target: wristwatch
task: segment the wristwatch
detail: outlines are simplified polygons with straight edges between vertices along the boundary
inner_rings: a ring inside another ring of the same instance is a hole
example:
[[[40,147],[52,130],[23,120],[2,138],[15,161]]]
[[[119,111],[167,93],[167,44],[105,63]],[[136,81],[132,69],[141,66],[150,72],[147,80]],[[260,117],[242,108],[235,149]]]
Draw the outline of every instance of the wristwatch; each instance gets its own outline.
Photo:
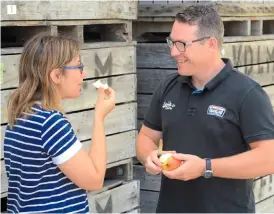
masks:
[[[211,166],[211,159],[209,158],[205,158],[206,164],[206,168],[204,172],[203,173],[203,177],[205,178],[209,178],[213,177],[213,172]]]

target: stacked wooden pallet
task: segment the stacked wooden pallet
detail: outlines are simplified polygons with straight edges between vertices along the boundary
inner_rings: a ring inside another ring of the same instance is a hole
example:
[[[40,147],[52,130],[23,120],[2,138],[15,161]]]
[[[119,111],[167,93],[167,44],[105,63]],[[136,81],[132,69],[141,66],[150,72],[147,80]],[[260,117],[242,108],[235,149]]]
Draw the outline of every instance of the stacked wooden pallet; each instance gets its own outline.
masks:
[[[88,150],[90,144],[94,109],[97,93],[92,83],[98,79],[115,89],[117,102],[114,111],[110,113],[105,122],[107,138],[107,169],[104,187],[101,191],[92,192],[88,193],[90,208],[91,213],[113,212],[117,213],[128,212],[139,212],[139,181],[133,180],[133,168],[132,159],[135,155],[136,121],[137,104],[136,99],[136,44],[132,39],[132,21],[137,18],[137,1],[100,1],[87,0],[83,1],[2,1],[1,12],[1,31],[2,35],[1,46],[2,79],[1,86],[1,198],[6,197],[8,189],[3,157],[3,145],[4,133],[7,122],[6,104],[9,95],[18,85],[18,64],[24,42],[33,35],[42,31],[46,31],[54,35],[58,33],[64,33],[81,41],[81,58],[89,75],[84,80],[83,89],[79,98],[65,101],[63,107],[79,139],[83,144],[84,148]]]
[[[224,22],[225,31],[224,46],[224,57],[231,59],[235,67],[261,84],[270,97],[274,108],[274,4],[269,1],[258,1],[252,4],[246,2],[243,4],[239,4],[234,1],[230,2],[229,4],[217,1],[217,6]],[[148,107],[152,94],[158,83],[168,75],[177,71],[177,67],[175,62],[170,56],[170,51],[165,41],[170,32],[175,14],[184,8],[189,5],[189,1],[163,1],[159,2],[155,1],[142,1],[138,7],[138,18],[133,25],[133,35],[137,42],[137,107],[138,129],[140,128]],[[160,176],[152,176],[146,173],[145,169],[140,165],[136,164],[134,167],[134,177],[141,180],[141,212],[154,212],[157,202],[158,194],[160,186]],[[254,189],[257,206],[257,212],[269,212],[274,210],[274,186],[273,175],[269,175],[264,177],[256,179]],[[199,1],[191,1],[196,3]]]

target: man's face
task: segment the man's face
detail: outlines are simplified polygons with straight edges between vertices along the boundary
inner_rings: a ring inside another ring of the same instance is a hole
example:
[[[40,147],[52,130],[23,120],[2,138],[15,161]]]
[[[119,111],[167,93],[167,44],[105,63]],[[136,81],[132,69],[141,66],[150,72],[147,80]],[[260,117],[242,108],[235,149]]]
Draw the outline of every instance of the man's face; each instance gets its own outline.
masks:
[[[171,48],[171,55],[176,61],[178,67],[178,71],[180,75],[187,76],[191,76],[202,70],[203,66],[210,60],[210,49],[206,39],[201,41],[195,42],[188,46],[186,46],[184,51],[179,51],[178,49],[175,44]],[[173,25],[172,30],[169,38],[173,41],[191,42],[192,40],[201,39],[197,37],[197,25],[191,25],[175,21]],[[183,44],[178,44],[177,46],[183,46]]]

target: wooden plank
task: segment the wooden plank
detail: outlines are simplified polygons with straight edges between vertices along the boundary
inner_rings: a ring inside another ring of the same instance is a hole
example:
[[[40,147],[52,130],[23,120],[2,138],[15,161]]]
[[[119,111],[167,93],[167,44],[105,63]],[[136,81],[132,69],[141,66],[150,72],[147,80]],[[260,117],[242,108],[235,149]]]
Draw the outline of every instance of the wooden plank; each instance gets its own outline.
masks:
[[[8,181],[5,168],[4,161],[5,160],[1,160],[1,198],[6,197],[7,197],[8,189]]]
[[[6,20],[10,21],[13,20],[64,20],[87,19],[131,19],[129,20],[137,19],[137,6],[138,1],[101,1],[83,0],[79,1],[73,0],[68,2],[63,0],[53,1],[18,1],[3,0],[1,8],[1,21]],[[16,9],[16,14],[7,14],[8,5],[15,5]]]
[[[106,41],[104,42],[98,42],[81,44],[80,47],[81,50],[98,49],[106,48],[110,48],[110,50],[116,47],[121,47],[136,46],[137,42],[136,41],[132,41],[118,42],[120,41],[114,42],[110,42]],[[18,54],[22,53],[23,49],[23,47],[10,47],[6,48],[1,48],[1,55],[5,55]]]
[[[151,99],[152,95],[146,94],[138,94],[137,97],[137,109],[138,109],[137,114],[138,116],[136,117],[140,120],[143,120],[147,112],[148,107]],[[274,86],[270,86],[266,87],[263,87],[264,91],[265,90],[269,97],[273,107],[274,109]],[[139,121],[137,127],[138,131],[140,127],[140,125],[142,121]]]
[[[161,179],[161,177],[159,176],[152,175],[146,172],[144,167],[141,165],[133,165],[133,178],[137,180],[140,180],[140,189],[142,190],[159,191],[160,191]]]
[[[130,211],[124,212],[127,213],[140,213],[140,208],[135,209]]]
[[[271,86],[263,87],[264,91],[265,90],[269,97],[272,105],[274,109],[274,86],[273,85]]]
[[[137,81],[138,79],[137,86],[137,92],[140,93],[153,93],[160,82],[161,81],[168,77],[170,74],[177,73],[177,69],[138,69],[137,72]]]
[[[152,97],[152,95],[142,94],[138,94],[137,97],[137,118],[140,119],[144,119]]]
[[[137,165],[133,166],[133,175],[134,179],[136,179],[140,180],[140,188],[141,190],[152,191],[160,191],[161,179],[161,175],[151,175],[147,173],[144,167],[140,165]],[[273,195],[274,195],[274,174],[272,175],[268,175],[264,176],[261,178],[254,181],[253,192],[254,190],[255,201],[256,203],[261,201]]]
[[[129,159],[121,160],[117,161],[114,165],[113,163],[107,164],[107,167],[104,182],[102,189],[94,191],[89,191],[89,195],[95,195],[104,192],[122,184],[125,182],[130,181],[133,179],[133,169],[132,160],[130,157]],[[1,160],[1,198],[5,197],[7,196],[8,188],[8,181],[6,172],[5,167],[4,160]]]
[[[256,204],[256,213],[273,213],[274,207],[274,195]]]
[[[155,213],[156,211],[157,204],[158,202],[159,192],[151,191],[147,191],[141,190],[140,193],[140,203],[141,213]]]
[[[224,57],[231,59],[234,66],[240,66],[256,64],[261,63],[274,62],[274,40],[268,40],[266,41],[247,42],[237,43],[227,43],[223,44],[224,53]],[[177,68],[175,61],[171,58],[170,54],[170,50],[167,44],[153,43],[147,44],[137,44],[137,68],[159,68],[163,69],[164,68],[168,69],[173,68]]]
[[[255,181],[254,184],[253,189],[255,198],[255,202],[257,203],[266,199],[274,195],[274,174],[270,175],[268,175],[261,178]]]
[[[108,47],[98,49],[96,46],[89,49],[81,50],[80,55],[81,55],[81,59],[88,73],[86,78],[90,78],[107,76],[123,74],[136,72],[135,63],[136,65],[135,47],[133,44],[129,44],[120,47],[116,47],[111,45]],[[18,70],[19,66],[20,54],[16,55],[1,55],[1,62],[3,66],[3,82],[1,86],[2,89],[7,88],[14,87],[18,87]],[[18,51],[9,49],[1,49],[4,51],[12,53],[17,52],[17,53],[22,51],[18,49]]]
[[[220,15],[221,16],[235,16],[233,17],[242,16],[254,16],[252,17],[261,16],[273,16],[274,14],[274,5],[273,3],[264,5],[258,4],[237,4],[233,3],[229,4],[219,3],[219,2],[215,4]],[[183,4],[177,3],[179,4],[153,4],[139,5],[138,12],[138,17],[173,17],[179,12],[180,12],[192,4],[185,3]]]
[[[134,129],[133,131],[123,132],[125,133],[120,133],[115,135],[107,136],[107,164],[130,158],[132,158],[136,155],[135,152],[135,145],[137,132]],[[88,152],[90,147],[91,141],[89,140],[81,143],[83,143],[83,148]]]
[[[90,211],[92,213],[118,213],[125,212],[134,208],[138,208],[136,207],[139,206],[140,194],[139,185],[139,181],[133,181],[126,183],[123,185],[99,194],[95,195],[90,195],[88,192],[88,196]]]
[[[136,129],[136,103],[130,103],[116,106],[114,110],[109,114],[105,120],[105,134],[108,135],[127,131]],[[93,128],[93,118],[94,110],[87,110],[85,111],[79,112],[71,114],[66,115],[72,126],[79,140],[82,141],[90,139]],[[1,129],[1,142],[3,142],[4,135],[6,126],[2,124]]]
[[[264,63],[266,64],[261,64],[249,66],[237,67],[237,71],[238,70],[251,78],[260,84],[261,86],[273,84],[274,82],[274,63]]]
[[[130,158],[133,158],[135,155],[135,150],[136,134],[137,134],[135,130],[131,131],[130,131],[113,135],[109,136],[106,137],[107,141],[107,162],[108,164],[122,160]],[[4,147],[3,143],[4,137],[4,128],[2,125],[1,130],[1,152],[1,159],[5,158],[4,157]],[[88,152],[90,147],[91,141],[92,140],[88,140],[82,142],[84,150]]]
[[[89,25],[96,25],[115,24],[123,24],[129,21],[127,21],[119,19],[98,19],[100,20],[95,19],[91,19],[85,20],[77,19],[75,20],[25,20],[5,21],[1,21],[1,25],[2,27],[9,26],[19,26],[23,27],[30,26],[70,26]]]
[[[165,79],[169,75],[173,73],[177,73],[177,69],[138,69],[137,72],[137,92],[140,93],[152,94],[155,90],[158,84]],[[274,63],[264,63],[266,64],[261,64],[249,66],[237,67],[237,71],[238,70],[251,78],[263,86],[265,85],[269,85],[274,83]]]
[[[136,74],[125,75],[117,76],[106,78],[101,79],[102,82],[107,83],[116,91],[116,103],[120,103],[134,101],[136,100]],[[97,91],[93,84],[96,80],[85,80],[83,84],[82,90],[80,96],[74,99],[68,99],[63,101],[62,106],[64,111],[67,112],[77,111],[83,109],[94,108],[97,98]],[[7,116],[7,103],[11,93],[15,90],[11,89],[12,90],[7,90],[1,91],[1,124],[6,123],[8,119]]]

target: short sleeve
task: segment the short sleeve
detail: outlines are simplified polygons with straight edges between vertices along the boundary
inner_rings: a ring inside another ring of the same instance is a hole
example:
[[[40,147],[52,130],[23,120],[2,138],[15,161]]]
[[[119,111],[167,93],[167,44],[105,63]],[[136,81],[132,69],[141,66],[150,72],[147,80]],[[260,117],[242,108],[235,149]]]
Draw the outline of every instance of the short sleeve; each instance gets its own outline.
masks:
[[[267,94],[260,86],[255,86],[257,87],[252,88],[245,97],[242,104],[240,111],[240,125],[243,136],[246,142],[250,143],[263,140],[274,139],[274,117],[273,108],[271,104],[270,100]]]
[[[158,131],[162,131],[162,127],[161,122],[162,124],[161,115],[161,84],[159,84],[153,94],[144,120],[144,125],[150,128]]]
[[[70,123],[63,115],[58,112],[53,112],[44,122],[43,124],[41,136],[43,144],[43,148],[47,154],[51,156],[54,164],[61,164],[68,160],[72,157],[81,149],[82,145],[80,141],[77,138]]]

